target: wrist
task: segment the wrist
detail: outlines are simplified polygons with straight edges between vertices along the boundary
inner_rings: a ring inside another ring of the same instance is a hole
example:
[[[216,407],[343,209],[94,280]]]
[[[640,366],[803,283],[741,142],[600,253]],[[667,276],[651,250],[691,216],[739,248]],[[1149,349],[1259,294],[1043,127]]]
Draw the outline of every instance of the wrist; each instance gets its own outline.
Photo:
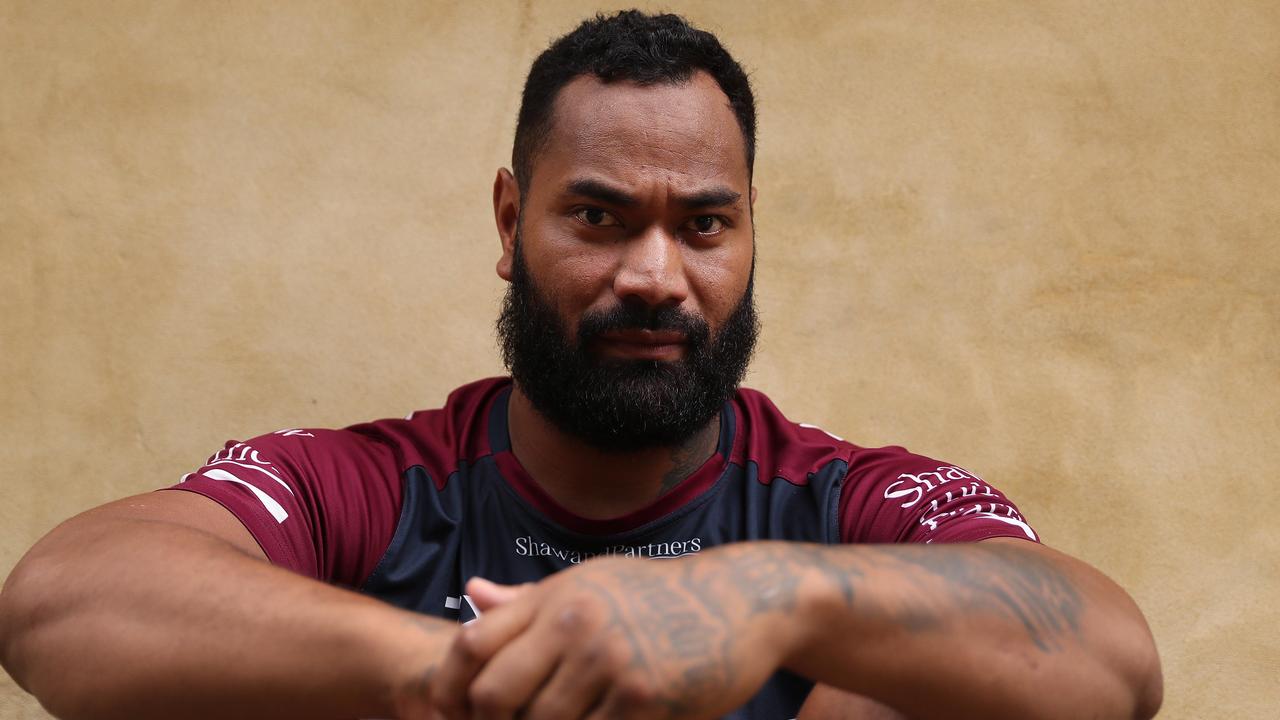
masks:
[[[841,645],[849,642],[848,634],[857,626],[854,583],[863,573],[854,563],[853,548],[798,543],[789,545],[788,552],[792,554],[792,564],[802,576],[797,589],[795,606],[788,625],[786,651],[782,666],[804,676],[812,677],[814,663],[827,654],[834,636],[841,636]],[[865,591],[859,586],[858,595]]]
[[[703,556],[704,561],[714,560],[717,575],[724,584],[718,591],[739,597],[740,629],[750,628],[775,665],[791,669],[828,640],[832,628],[826,621],[851,603],[852,585],[834,548],[815,544],[771,541],[730,544]]]
[[[429,691],[431,678],[446,652],[458,628],[456,623],[414,612],[397,610],[395,622],[388,624],[384,640],[380,675],[381,679],[379,696],[381,717],[426,717],[430,698]]]

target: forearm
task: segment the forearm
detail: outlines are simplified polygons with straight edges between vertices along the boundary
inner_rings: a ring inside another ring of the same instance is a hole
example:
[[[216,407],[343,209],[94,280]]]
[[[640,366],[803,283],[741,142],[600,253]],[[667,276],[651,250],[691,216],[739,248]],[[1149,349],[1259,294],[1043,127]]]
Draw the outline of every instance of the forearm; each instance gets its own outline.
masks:
[[[11,674],[53,712],[66,718],[231,717],[385,717],[393,714],[392,693],[413,673],[424,673],[452,635],[450,625],[400,611],[382,603],[296,575],[248,555],[223,540],[188,527],[160,521],[116,519],[76,520],[58,529],[33,549],[10,577],[0,598],[0,657]]]
[[[948,546],[773,546],[767,551],[791,556],[778,564],[804,569],[797,611],[804,636],[787,662],[789,668],[820,682],[875,698],[913,717],[1122,718],[1151,716],[1159,705],[1159,669],[1149,632],[1137,608],[1117,586],[1084,564],[1041,547],[1016,541]]]
[[[898,711],[912,718],[1147,718],[1159,707],[1159,669],[1150,635],[1138,610],[1117,586],[1084,564],[1034,544],[1005,541],[945,546],[837,546],[765,541],[732,544],[676,560],[594,559],[521,590],[506,588],[504,601],[490,584],[473,582],[468,591],[484,606],[484,618],[462,630],[431,684],[432,700],[448,718],[523,716],[535,720],[575,717],[594,707],[600,716],[714,717],[746,703],[779,667],[792,670],[821,684],[800,716],[894,717]]]

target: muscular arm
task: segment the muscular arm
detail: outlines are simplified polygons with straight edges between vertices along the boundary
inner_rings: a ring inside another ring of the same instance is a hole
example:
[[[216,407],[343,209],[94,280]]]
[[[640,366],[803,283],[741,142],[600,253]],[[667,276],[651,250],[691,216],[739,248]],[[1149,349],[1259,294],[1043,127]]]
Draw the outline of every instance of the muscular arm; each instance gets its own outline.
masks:
[[[1147,718],[1155,714],[1161,699],[1161,677],[1154,644],[1140,611],[1120,588],[1086,564],[1045,547],[1019,540],[995,539],[978,544],[937,546],[762,546],[728,562],[762,588],[776,588],[775,600],[757,605],[754,611],[767,611],[793,602],[802,637],[784,664],[794,671],[831,686],[876,699],[912,717],[1053,718]],[[786,587],[796,587],[795,596],[787,597]]]
[[[118,501],[70,519],[39,542],[15,568],[0,594],[0,660],[13,677],[54,713],[65,718],[385,717],[406,710],[399,695],[432,667],[454,633],[452,624],[428,619],[270,565],[244,526],[214,501],[188,492],[158,492]]]
[[[1160,703],[1160,673],[1154,646],[1142,616],[1124,592],[1089,566],[1047,548],[1018,540],[990,540],[980,544],[925,546],[831,546],[770,542],[741,543],[672,561],[597,559],[542,581],[460,633],[432,683],[435,701],[450,719],[464,718],[473,710],[498,719],[520,713],[529,720],[569,717],[714,717],[745,702],[777,667],[785,667],[824,684],[803,716],[837,710],[849,717],[884,715],[886,705],[913,718],[1147,718]]]

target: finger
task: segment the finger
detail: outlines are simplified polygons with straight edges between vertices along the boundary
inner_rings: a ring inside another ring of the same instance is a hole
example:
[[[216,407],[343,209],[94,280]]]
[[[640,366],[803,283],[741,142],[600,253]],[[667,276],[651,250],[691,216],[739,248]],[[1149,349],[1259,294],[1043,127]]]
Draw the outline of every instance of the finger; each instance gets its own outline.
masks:
[[[468,690],[477,673],[501,648],[526,629],[533,616],[536,604],[527,601],[532,593],[526,593],[523,599],[497,608],[459,630],[432,679],[430,693],[433,706],[449,720],[464,720],[469,714]]]
[[[584,720],[627,720],[633,718],[653,717],[657,695],[652,686],[645,683],[625,680],[608,688],[600,704]]]
[[[549,679],[526,708],[523,720],[561,720],[565,718],[581,718],[602,701],[610,680],[626,663],[626,658],[610,651],[610,647],[601,641],[588,645],[576,652],[571,651],[565,654]]]
[[[481,613],[487,612],[491,609],[510,602],[532,587],[531,582],[519,585],[503,585],[480,578],[473,578],[466,586],[468,595]]]
[[[564,648],[564,641],[545,630],[546,622],[535,622],[531,627],[501,648],[478,673],[467,691],[472,720],[510,720],[519,711],[526,707],[559,664]]]

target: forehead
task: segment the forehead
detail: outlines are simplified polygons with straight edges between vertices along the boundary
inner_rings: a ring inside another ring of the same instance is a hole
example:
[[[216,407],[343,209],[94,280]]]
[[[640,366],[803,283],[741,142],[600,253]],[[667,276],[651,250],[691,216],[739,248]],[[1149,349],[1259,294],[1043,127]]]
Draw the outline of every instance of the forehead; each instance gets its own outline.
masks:
[[[744,137],[726,95],[708,74],[696,71],[686,83],[641,85],[624,81],[605,83],[593,76],[581,76],[568,83],[556,98],[551,131],[534,165],[534,186],[568,176],[599,175],[630,184],[656,180],[681,186],[696,185],[711,181],[730,185],[744,192],[749,183]]]

